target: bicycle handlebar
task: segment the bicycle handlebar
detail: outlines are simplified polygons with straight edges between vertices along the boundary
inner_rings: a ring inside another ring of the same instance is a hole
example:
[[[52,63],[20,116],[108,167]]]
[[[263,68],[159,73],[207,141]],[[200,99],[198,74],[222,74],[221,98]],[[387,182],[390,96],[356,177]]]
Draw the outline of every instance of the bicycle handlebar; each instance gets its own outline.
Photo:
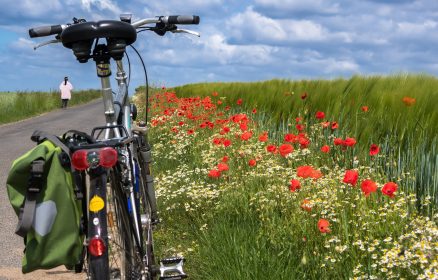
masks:
[[[200,17],[198,16],[192,15],[194,16],[184,15],[175,15],[173,16],[164,16],[160,17],[161,22],[165,23],[166,24],[199,24],[200,21]]]
[[[31,38],[48,36],[51,35],[60,34],[63,30],[66,27],[62,25],[53,25],[51,26],[42,26],[34,28],[29,29],[29,35]]]

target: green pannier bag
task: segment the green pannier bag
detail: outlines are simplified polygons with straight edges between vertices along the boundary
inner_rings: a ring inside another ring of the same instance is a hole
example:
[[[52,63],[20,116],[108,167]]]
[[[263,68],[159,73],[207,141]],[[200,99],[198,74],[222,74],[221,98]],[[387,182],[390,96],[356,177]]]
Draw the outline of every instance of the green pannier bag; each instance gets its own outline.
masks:
[[[38,145],[14,161],[7,180],[7,190],[10,201],[19,219],[16,233],[24,238],[25,248],[22,263],[22,272],[27,273],[39,269],[50,269],[62,265],[70,269],[81,263],[82,259],[84,236],[81,229],[82,205],[82,192],[74,182],[75,175],[70,166],[68,148],[56,137],[36,130],[31,139],[37,141]]]

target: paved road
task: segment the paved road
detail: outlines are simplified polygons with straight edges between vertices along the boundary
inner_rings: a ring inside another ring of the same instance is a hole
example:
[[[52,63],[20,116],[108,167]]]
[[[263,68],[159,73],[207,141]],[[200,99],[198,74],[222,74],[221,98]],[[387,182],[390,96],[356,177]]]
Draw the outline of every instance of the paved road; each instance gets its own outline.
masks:
[[[70,129],[81,130],[90,133],[92,128],[105,123],[104,118],[102,101],[98,100],[87,104],[56,111],[37,117],[11,124],[0,126],[0,280],[7,279],[82,279],[85,277],[76,277],[63,269],[57,269],[47,272],[38,272],[25,275],[21,275],[21,260],[24,247],[22,241],[14,232],[17,220],[12,208],[9,203],[6,190],[6,183],[7,175],[13,160],[24,153],[36,145],[29,139],[34,130],[43,130],[58,135]]]

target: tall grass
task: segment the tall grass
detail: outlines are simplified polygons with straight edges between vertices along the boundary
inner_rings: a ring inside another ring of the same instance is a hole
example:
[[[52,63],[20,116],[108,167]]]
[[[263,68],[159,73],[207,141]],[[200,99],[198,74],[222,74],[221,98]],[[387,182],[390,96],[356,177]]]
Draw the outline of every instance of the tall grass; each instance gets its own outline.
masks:
[[[271,130],[278,131],[278,135],[283,135],[285,131],[294,130],[287,124],[295,124],[295,118],[299,116],[305,119],[308,126],[315,123],[315,112],[325,111],[327,121],[335,121],[339,123],[339,130],[335,131],[335,135],[341,137],[355,137],[358,142],[358,156],[365,156],[371,144],[379,144],[385,157],[376,164],[382,173],[392,178],[401,178],[410,180],[406,188],[416,193],[420,199],[431,195],[435,205],[438,205],[438,109],[438,78],[425,75],[395,75],[393,76],[355,76],[350,79],[292,81],[288,80],[276,80],[248,83],[237,82],[231,83],[205,83],[186,85],[173,89],[179,97],[198,96],[206,96],[215,91],[226,97],[229,102],[234,104],[239,98],[243,99],[242,105],[246,110],[257,109],[265,120],[261,122],[268,126]],[[405,97],[415,98],[415,103],[410,106],[401,101]],[[367,106],[369,110],[365,112],[361,111],[362,106]],[[308,96],[302,100],[303,95]]]
[[[407,194],[399,190],[390,198],[384,191],[386,181],[396,181],[400,188],[408,182],[406,177],[399,181],[391,174],[389,180],[383,177],[384,172],[396,170],[398,163],[389,161],[387,155],[377,155],[372,159],[354,159],[360,154],[356,147],[341,148],[331,145],[330,153],[321,153],[320,146],[333,134],[309,117],[306,131],[312,143],[302,150],[297,143],[293,152],[286,156],[268,152],[267,145],[282,143],[289,126],[270,122],[266,114],[253,113],[235,105],[229,111],[224,107],[230,104],[223,99],[223,105],[214,106],[221,97],[180,99],[167,92],[155,99],[151,107],[154,112],[150,132],[155,160],[153,167],[162,225],[158,229],[155,236],[157,256],[181,254],[188,258],[186,269],[192,279],[432,279],[438,270],[436,244],[438,237],[436,213],[431,218],[419,215],[416,208],[428,207],[429,199],[417,200],[414,194]],[[299,175],[298,166],[311,165],[323,173],[322,177],[303,178],[309,175]],[[388,142],[388,146],[381,145],[382,152],[392,155],[410,147]],[[375,191],[366,197],[362,184],[367,178],[378,183]],[[357,170],[360,180],[356,183],[345,183],[344,174],[351,169]],[[280,127],[281,132],[272,130],[267,141],[258,138],[268,126]],[[323,230],[318,225],[322,218],[330,222],[330,231]],[[288,188],[291,179],[299,180],[300,189]],[[219,163],[227,163],[218,176],[210,171],[219,170]],[[247,121],[238,121],[237,113],[246,113]],[[249,139],[241,137],[249,130],[253,133]],[[256,165],[250,165],[250,159],[257,159]],[[224,142],[225,138],[232,141],[227,147]],[[425,161],[422,168],[430,168]],[[213,125],[205,125],[209,121]]]
[[[12,122],[20,120],[60,108],[61,104],[61,100],[58,92],[18,92],[14,93],[10,92],[0,93],[0,124]],[[73,93],[72,98],[69,102],[69,106],[85,103],[100,97],[100,91],[96,90],[84,90]]]

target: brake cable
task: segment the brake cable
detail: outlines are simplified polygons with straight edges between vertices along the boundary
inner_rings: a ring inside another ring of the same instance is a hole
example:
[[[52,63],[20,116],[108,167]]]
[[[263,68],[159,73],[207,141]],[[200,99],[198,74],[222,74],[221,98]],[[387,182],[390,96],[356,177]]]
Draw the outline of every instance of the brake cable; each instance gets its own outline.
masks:
[[[148,104],[149,96],[149,85],[147,72],[145,64],[142,57],[138,51],[134,46],[130,45],[129,45],[136,53],[138,56],[142,64],[145,75],[145,82],[146,86],[145,93],[146,100],[145,101],[145,126],[147,126],[148,119],[148,115],[149,103]]]

